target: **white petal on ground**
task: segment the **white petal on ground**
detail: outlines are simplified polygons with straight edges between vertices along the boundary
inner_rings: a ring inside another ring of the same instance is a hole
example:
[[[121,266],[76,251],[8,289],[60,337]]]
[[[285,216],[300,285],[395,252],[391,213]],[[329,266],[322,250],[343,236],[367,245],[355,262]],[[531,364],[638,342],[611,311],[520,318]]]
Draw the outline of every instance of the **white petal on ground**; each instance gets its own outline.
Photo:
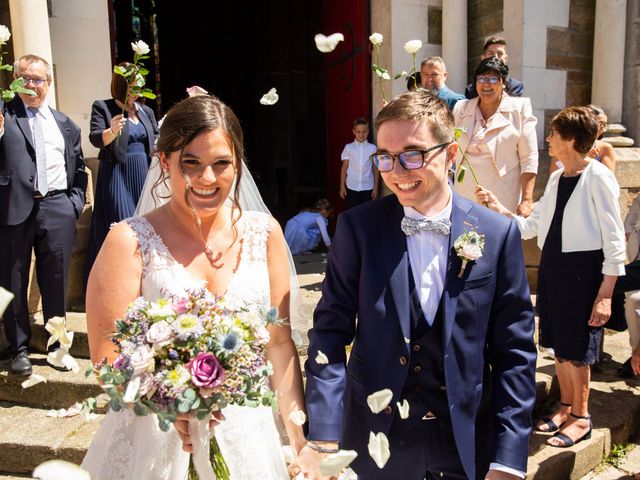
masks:
[[[379,468],[382,469],[385,465],[390,457],[389,443],[386,435],[382,432],[375,434],[371,431],[368,446],[368,450],[371,457]]]
[[[304,411],[299,410],[297,411],[291,412],[288,417],[291,422],[298,426],[302,426],[305,423],[306,419],[306,415]]]
[[[47,356],[47,362],[51,365],[57,368],[64,368],[73,372],[77,374],[80,370],[80,367],[78,363],[68,352],[68,351],[62,348],[60,348],[53,352],[50,352]]]
[[[387,407],[391,401],[393,397],[393,392],[389,389],[385,389],[377,391],[371,394],[367,397],[367,403],[372,412],[376,414],[379,413]]]
[[[340,41],[344,41],[344,37],[342,33],[335,33],[328,36],[321,34],[315,35],[314,39],[317,48],[320,52],[324,53],[328,53],[334,50]]]
[[[315,361],[317,364],[324,365],[329,363],[329,360],[327,356],[320,350],[319,349],[315,358]]]
[[[350,465],[353,460],[358,456],[357,452],[350,450],[341,450],[336,453],[329,455],[320,462],[320,472],[326,476],[338,476],[342,470]]]
[[[40,375],[36,374],[31,374],[31,376],[26,380],[21,383],[22,388],[24,389],[29,388],[33,386],[43,382],[47,382],[46,378]]]
[[[46,414],[47,417],[60,418],[66,418],[76,416],[80,414],[83,408],[83,404],[77,402],[67,409],[62,408],[57,410],[53,409],[54,410],[48,410]]]
[[[49,460],[36,467],[33,472],[33,477],[42,480],[91,480],[89,473],[77,465],[72,463],[60,460]]]
[[[409,409],[410,407],[408,402],[405,398],[402,403],[398,402],[396,402],[401,419],[407,419],[409,416]]]
[[[0,288],[0,315],[2,315],[8,306],[11,301],[14,297],[12,293],[1,287]]]
[[[270,106],[278,102],[279,98],[275,88],[271,88],[266,94],[264,94],[260,100],[260,104]]]

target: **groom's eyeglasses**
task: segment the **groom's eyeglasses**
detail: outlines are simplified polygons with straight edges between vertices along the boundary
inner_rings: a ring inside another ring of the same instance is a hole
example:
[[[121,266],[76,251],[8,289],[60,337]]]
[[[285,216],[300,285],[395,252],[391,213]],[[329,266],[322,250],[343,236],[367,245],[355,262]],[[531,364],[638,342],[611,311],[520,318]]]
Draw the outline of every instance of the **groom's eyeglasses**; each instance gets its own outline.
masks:
[[[369,157],[379,172],[387,172],[393,170],[395,158],[397,158],[401,166],[407,170],[413,170],[422,168],[424,164],[429,162],[443,151],[451,142],[446,142],[431,147],[427,149],[417,150],[407,150],[396,155],[388,154],[383,154],[377,153]],[[439,151],[429,156],[426,155],[435,150]]]

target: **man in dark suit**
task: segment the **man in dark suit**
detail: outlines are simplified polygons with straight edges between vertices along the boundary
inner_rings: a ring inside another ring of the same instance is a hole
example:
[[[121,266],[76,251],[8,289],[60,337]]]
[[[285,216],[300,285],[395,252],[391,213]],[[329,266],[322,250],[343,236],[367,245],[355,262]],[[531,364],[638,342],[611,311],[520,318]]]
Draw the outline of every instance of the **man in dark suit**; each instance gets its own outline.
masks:
[[[27,354],[31,333],[29,321],[27,294],[32,248],[36,257],[36,273],[42,296],[42,303],[45,322],[55,316],[65,316],[66,309],[65,300],[67,275],[76,231],[75,223],[84,207],[87,182],[82,151],[79,127],[66,116],[46,105],[46,98],[52,79],[52,69],[46,60],[34,55],[25,55],[14,64],[14,76],[23,78],[26,87],[34,91],[35,95],[20,94],[10,102],[0,104],[0,243],[0,285],[13,293],[15,297],[4,314],[4,328],[9,347],[0,355],[11,360],[10,369],[13,373],[27,375],[33,370]]]
[[[340,215],[320,300],[315,312],[306,365],[306,398],[308,417],[308,441],[293,466],[292,473],[304,472],[310,479],[325,479],[319,472],[320,461],[336,449],[355,450],[358,455],[351,465],[361,479],[524,479],[535,394],[535,367],[534,322],[518,227],[514,222],[453,193],[447,175],[458,151],[453,139],[453,117],[444,103],[425,93],[409,92],[396,97],[379,114],[376,121],[378,153],[371,157],[393,194]],[[386,436],[391,455],[382,468],[370,457],[370,433]],[[481,256],[464,264],[455,247],[465,248],[467,258]],[[379,405],[374,410],[367,403],[377,396]],[[348,363],[344,347],[353,344]],[[455,241],[467,237],[461,246]]]
[[[492,57],[496,57],[503,61],[506,65],[508,61],[507,42],[503,37],[497,36],[492,36],[487,39],[484,45],[481,60]],[[522,96],[524,87],[522,82],[508,75],[505,87],[505,92],[509,95],[518,97]],[[475,79],[465,88],[465,96],[468,100],[478,96]]]

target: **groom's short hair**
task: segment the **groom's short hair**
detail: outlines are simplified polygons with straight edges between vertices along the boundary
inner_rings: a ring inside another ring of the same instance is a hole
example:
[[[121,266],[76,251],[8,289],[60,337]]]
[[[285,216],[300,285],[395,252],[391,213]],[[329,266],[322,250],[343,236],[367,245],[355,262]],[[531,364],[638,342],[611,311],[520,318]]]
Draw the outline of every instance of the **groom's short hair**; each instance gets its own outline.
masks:
[[[430,128],[430,132],[437,143],[442,143],[454,141],[454,118],[446,103],[429,93],[422,91],[412,91],[399,95],[389,102],[380,112],[377,116],[375,123],[377,131],[383,123],[391,120],[402,121],[421,122],[426,120]]]

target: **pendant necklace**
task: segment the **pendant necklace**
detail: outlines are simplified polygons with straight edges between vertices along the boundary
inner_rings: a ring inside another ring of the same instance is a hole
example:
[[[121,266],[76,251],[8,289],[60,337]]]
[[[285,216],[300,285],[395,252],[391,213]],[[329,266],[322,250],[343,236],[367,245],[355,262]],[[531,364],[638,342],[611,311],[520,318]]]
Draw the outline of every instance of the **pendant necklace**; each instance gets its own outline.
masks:
[[[220,261],[222,257],[222,251],[220,251],[216,254],[211,248],[206,241],[203,241],[204,245],[204,253],[212,267],[218,269],[222,268],[224,266],[224,262]]]

